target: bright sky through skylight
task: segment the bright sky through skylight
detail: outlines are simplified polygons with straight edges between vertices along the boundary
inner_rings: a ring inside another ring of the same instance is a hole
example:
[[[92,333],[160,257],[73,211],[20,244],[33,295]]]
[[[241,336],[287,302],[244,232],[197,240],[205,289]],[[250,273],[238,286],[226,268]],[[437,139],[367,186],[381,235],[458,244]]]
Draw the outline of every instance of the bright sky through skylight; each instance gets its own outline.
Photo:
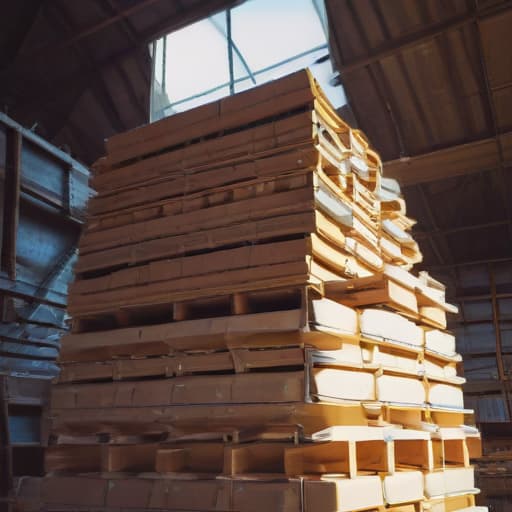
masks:
[[[328,59],[320,64],[314,64],[316,60],[329,54],[323,24],[315,5],[323,9],[322,0],[248,0],[231,11],[231,30],[233,45],[233,91],[238,92],[305,67],[309,67],[336,107],[347,103],[341,86],[333,87],[328,84],[332,74],[332,65]],[[152,107],[158,106],[155,118],[191,108],[230,95],[230,77],[228,54],[226,13],[222,12],[210,18],[202,20],[167,36],[166,63],[163,63],[163,40],[158,41],[156,54],[155,79],[161,85],[165,69],[165,91],[157,91],[161,98]]]

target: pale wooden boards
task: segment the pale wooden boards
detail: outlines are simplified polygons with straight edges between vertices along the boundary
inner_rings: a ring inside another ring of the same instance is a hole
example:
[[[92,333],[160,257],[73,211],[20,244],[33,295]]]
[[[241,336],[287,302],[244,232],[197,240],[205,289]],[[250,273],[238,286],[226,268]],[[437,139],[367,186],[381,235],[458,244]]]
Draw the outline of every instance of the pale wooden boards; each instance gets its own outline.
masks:
[[[107,163],[111,165],[121,161],[177,144],[209,134],[242,126],[255,121],[291,111],[312,102],[314,98],[310,76],[303,72],[297,72],[285,78],[219,101],[198,108],[193,111],[163,120],[150,126],[140,128],[112,138],[106,143],[109,156]]]
[[[46,460],[51,476],[34,482],[33,502],[41,498],[46,509],[147,510],[250,512],[261,509],[306,512],[369,510],[381,512],[421,512],[426,490],[433,505],[449,503],[435,491],[455,492],[463,506],[473,506],[470,459],[479,441],[460,428],[468,411],[463,409],[454,340],[446,330],[446,314],[455,309],[446,303],[444,286],[425,274],[413,275],[409,269],[422,258],[397,184],[383,178],[381,161],[361,133],[344,124],[306,71],[259,88],[112,138],[107,144],[108,155],[96,165],[94,183],[100,193],[90,202],[90,218],[81,240],[75,280],[70,289],[69,310],[73,318],[72,333],[63,338],[60,360],[62,372],[54,387],[51,408],[51,443]]]

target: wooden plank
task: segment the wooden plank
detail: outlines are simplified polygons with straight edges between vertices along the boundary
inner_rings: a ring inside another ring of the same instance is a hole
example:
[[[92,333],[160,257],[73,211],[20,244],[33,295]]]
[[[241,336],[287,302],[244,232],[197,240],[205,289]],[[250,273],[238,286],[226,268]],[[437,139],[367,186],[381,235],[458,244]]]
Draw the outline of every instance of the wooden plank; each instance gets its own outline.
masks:
[[[176,443],[159,446],[156,456],[156,460],[155,469],[157,473],[168,473],[172,472],[191,473],[202,473],[219,474],[223,473],[225,444],[217,442],[194,442],[192,443]]]
[[[443,308],[430,306],[423,306],[419,308],[419,312],[422,322],[435,328],[446,329],[447,325],[447,317],[446,312]]]
[[[204,106],[178,115],[174,118],[168,118],[149,126],[140,128],[128,133],[113,137],[107,142],[108,158],[106,164],[111,165],[169,147],[191,139],[217,132],[245,125],[258,120],[268,118],[297,108],[312,103],[314,97],[311,88],[308,72],[299,71],[281,80],[271,82],[233,96],[219,100],[216,104]]]
[[[181,301],[189,301],[220,297],[224,297],[230,293],[249,292],[260,290],[279,289],[286,287],[292,288],[309,284],[309,265],[305,262],[261,266],[250,270],[255,279],[248,284],[246,270],[228,271],[216,275],[200,276],[194,279],[187,278],[193,288],[187,289],[185,280],[179,280],[169,281],[175,286],[182,286],[182,290],[166,290],[166,282],[153,284],[147,287],[146,291],[149,295],[130,295],[130,290],[115,291],[110,294],[107,292],[103,295],[111,295],[103,302],[91,303],[88,296],[79,301],[74,300],[70,302],[68,309],[75,319],[98,317],[102,314],[114,314],[118,311],[125,309],[135,313],[148,314],[148,309],[159,305],[166,306]],[[204,318],[214,316],[207,306],[204,313],[199,312],[196,318]],[[208,287],[200,288],[201,281],[205,281]],[[141,291],[138,287],[134,287],[133,294]],[[169,312],[169,316],[165,315],[164,320],[171,317]]]
[[[275,336],[279,333],[290,331],[295,331],[306,328],[303,310],[291,310],[266,313],[231,316],[212,319],[195,320],[178,322],[141,327],[135,327],[79,334],[69,334],[63,337],[60,359],[64,361],[76,360],[80,351],[103,349],[103,353],[111,351],[111,355],[163,355],[168,354],[170,350],[185,350],[227,348],[227,332],[231,333],[231,337],[237,337],[242,338],[249,335],[266,334]],[[268,340],[269,346],[276,345],[272,342],[270,336]],[[290,341],[297,345],[297,337]]]
[[[61,364],[61,372],[58,379],[60,383],[101,380],[109,379],[114,380],[121,380],[145,377],[172,376],[185,375],[193,373],[204,373],[220,371],[231,371],[235,368],[230,351],[199,354],[177,354],[166,357],[152,357],[141,359],[117,359],[109,361],[82,363]]]
[[[165,406],[181,404],[246,403],[279,403],[303,401],[305,396],[304,383],[304,371],[301,372],[263,373],[253,373],[230,375],[206,375],[187,377],[178,377],[171,379],[74,385],[70,384],[62,384],[54,387],[51,400],[52,409],[70,408],[135,407]]]
[[[9,497],[13,486],[13,456],[10,436],[9,419],[9,414],[7,384],[7,377],[0,374],[0,499],[3,501]]]
[[[302,206],[313,200],[313,191],[307,175],[298,175],[296,179],[274,180],[255,185],[234,188],[230,190],[212,193],[207,196],[189,200],[181,199],[163,206],[164,215],[156,220],[147,220],[108,230],[83,235],[79,245],[82,254],[130,243],[140,242],[158,237],[177,235],[198,230],[206,230],[221,226],[240,223],[281,214],[301,211],[294,204]],[[254,196],[239,200],[233,196],[238,193],[246,193]]]
[[[278,311],[181,321],[162,324],[67,335],[62,340],[61,361],[96,361],[102,358],[109,359],[115,356],[129,356],[166,355],[172,350],[209,350],[229,347],[234,348],[292,346],[307,344],[323,350],[340,348],[340,343],[344,340],[358,338],[357,313],[349,308],[325,299],[319,300],[309,297],[307,301],[308,306]]]
[[[91,317],[101,314],[114,313],[125,308],[141,308],[145,306],[166,305],[178,301],[185,301],[195,299],[199,297],[215,297],[237,292],[307,285],[309,281],[309,265],[303,261],[261,266],[250,269],[227,271],[208,275],[208,280],[201,276],[158,282],[139,287],[137,286],[83,296],[71,297],[69,301],[68,310],[75,320],[84,317]]]
[[[280,148],[269,150],[257,155],[250,154],[211,165],[202,165],[193,172],[187,169],[168,175],[162,171],[162,177],[140,185],[121,188],[108,194],[104,194],[91,201],[89,212],[94,223],[98,220],[126,217],[146,208],[148,204],[153,204],[193,193],[200,193],[216,187],[232,185],[239,182],[260,180],[285,174],[301,174],[314,170],[317,165],[317,153],[311,142],[303,142]],[[137,172],[145,172],[144,168]],[[169,163],[163,162],[168,167]]]
[[[442,441],[443,445],[444,453],[444,462],[449,465],[451,464],[469,467],[470,464],[469,459],[469,454],[466,443],[466,439],[447,439]]]
[[[342,303],[353,307],[358,306],[364,306],[378,304],[387,304],[396,309],[412,313],[418,315],[418,310],[417,301],[414,292],[384,277],[374,276],[371,277],[343,282],[325,283],[325,289],[326,295]]]
[[[311,213],[295,213],[295,214],[273,217],[239,225],[216,228],[208,231],[195,233],[188,233],[172,237],[166,237],[137,244],[128,245],[100,252],[83,255],[77,262],[74,271],[81,273],[97,269],[113,267],[117,265],[133,264],[152,260],[181,255],[195,251],[217,248],[232,244],[241,244],[249,240],[256,242],[286,236],[297,235],[314,231],[314,219]],[[307,205],[304,205],[307,212]]]
[[[254,369],[280,367],[302,366],[304,362],[304,353],[302,348],[295,348],[259,349],[255,350],[239,348],[228,351],[200,353],[177,353],[164,357],[152,357],[137,359],[116,359],[112,360],[78,363],[60,363],[61,371],[58,378],[58,382],[63,383],[100,380],[123,380],[143,377],[174,376],[202,373],[235,371],[240,374]]]
[[[339,473],[347,473],[351,472],[351,464],[355,455],[355,443],[343,442],[332,442],[330,443],[317,443],[286,449],[285,454],[285,473],[289,476],[298,476],[308,474]]]
[[[474,459],[481,457],[483,453],[482,448],[482,440],[480,436],[472,436],[466,438],[466,444],[468,452],[469,458]]]
[[[141,196],[141,188],[136,188],[117,193],[115,197],[116,208],[121,211],[93,216],[89,217],[85,232],[90,233],[95,231],[128,224],[141,220],[146,220],[158,217],[171,206],[186,196],[202,197],[209,195],[210,191],[222,189],[226,190],[248,186],[288,174],[298,176],[309,173],[316,168],[318,159],[316,149],[310,144],[303,147],[275,153],[276,154],[226,166],[218,166],[211,170],[206,170],[196,174],[190,173],[183,173],[177,176],[163,177],[158,183],[151,185],[145,183],[143,189],[145,202],[136,206],[129,206],[134,202],[140,202]]]
[[[306,257],[310,252],[310,241],[306,238],[281,242],[274,242],[212,252],[203,254],[153,262],[135,267],[129,267],[97,278],[83,279],[78,279],[70,285],[70,298],[80,300],[81,295],[85,296],[90,294],[95,295],[101,292],[132,286],[141,286],[161,281],[190,278],[192,280],[200,276],[207,282],[209,274],[238,269],[248,269],[260,266],[290,262],[305,261]]]
[[[308,375],[309,392],[315,397],[324,401],[350,400],[359,401],[373,401],[376,399],[375,390],[375,378],[373,372],[369,371],[362,371],[359,369],[350,370],[339,368],[318,367],[311,369]]]
[[[98,444],[94,445],[81,446],[77,445],[73,446],[48,446],[45,450],[45,471],[48,473],[63,471],[70,472],[100,472],[102,465],[102,446]]]
[[[341,473],[348,473],[350,477],[354,478],[363,471],[373,471],[388,472],[393,470],[392,451],[388,449],[388,443],[384,441],[371,440],[366,441],[334,441],[326,443],[315,443],[287,449],[285,455],[285,473],[290,476],[297,476],[306,474]]]
[[[224,462],[223,473],[229,475],[238,475],[254,473],[257,474],[263,474],[267,473],[280,474],[284,473],[285,464],[284,463],[286,449],[294,445],[290,443],[275,443],[277,442],[265,443],[262,442],[258,443],[252,443],[227,446],[224,451]]]
[[[224,432],[228,429],[251,428],[273,424],[303,425],[305,435],[310,435],[331,425],[367,425],[368,420],[360,404],[339,404],[271,403],[269,404],[254,404],[202,405],[152,407],[93,408],[79,409],[75,408],[53,409],[52,433],[56,435],[63,434],[78,436],[99,433],[134,434],[139,435],[168,433],[170,437],[178,437],[184,434]]]
[[[231,352],[234,362],[235,368],[240,372],[244,372],[252,369],[294,366],[302,366],[304,363],[304,349],[297,347],[283,348],[264,350],[253,350],[241,348],[232,349]]]
[[[158,448],[158,444],[140,444],[138,445],[126,445],[122,446],[110,445],[103,445],[101,448],[101,470],[107,472],[137,472],[154,471],[156,455]]]
[[[139,186],[161,180],[164,175],[167,180],[170,176],[213,167],[217,167],[234,162],[242,162],[265,156],[266,152],[274,153],[278,147],[282,152],[312,140],[313,135],[312,112],[306,112],[280,120],[274,121],[239,132],[213,139],[206,139],[196,144],[192,144],[170,152],[158,154],[147,159],[137,161],[93,179],[92,184],[96,190],[105,190],[108,181],[117,187],[111,191],[115,194],[120,188]],[[105,195],[90,200],[91,213],[95,214],[113,209],[106,204],[105,199],[110,196]]]
[[[425,469],[431,471],[435,469],[442,468],[443,462],[441,443],[437,442],[434,447],[432,441],[422,440],[403,440],[394,444],[394,454],[395,464],[397,468],[408,468],[412,467]]]
[[[190,480],[162,478],[138,478],[126,475],[107,478],[96,475],[81,476],[73,475],[56,475],[39,479],[33,478],[21,483],[21,501],[33,506],[38,503],[34,509],[46,508],[50,510],[127,510],[140,511],[147,510],[150,503],[150,510],[212,510],[221,512],[229,502],[231,482],[213,479],[194,479]]]
[[[81,295],[71,294],[68,308],[75,318],[96,313],[114,312],[120,308],[159,304],[253,290],[262,288],[262,281],[267,286],[274,288],[292,285],[304,285],[308,283],[311,270],[307,260],[311,253],[343,276],[349,276],[352,268],[364,269],[365,268],[348,254],[312,234],[310,239],[279,244],[237,249],[228,253],[210,254],[173,261],[156,262],[148,266],[124,270],[100,279],[78,281],[76,287],[71,291],[93,289],[90,293]],[[110,286],[115,289],[100,290],[96,292],[94,285],[99,282],[100,286]],[[257,265],[250,269],[242,268],[246,265],[244,255],[249,264]],[[203,271],[196,271],[199,261]],[[286,246],[299,250],[287,251]],[[347,269],[347,261],[352,263]],[[288,259],[288,263],[279,263]],[[230,263],[234,258],[237,263]],[[188,270],[185,264],[190,264]]]

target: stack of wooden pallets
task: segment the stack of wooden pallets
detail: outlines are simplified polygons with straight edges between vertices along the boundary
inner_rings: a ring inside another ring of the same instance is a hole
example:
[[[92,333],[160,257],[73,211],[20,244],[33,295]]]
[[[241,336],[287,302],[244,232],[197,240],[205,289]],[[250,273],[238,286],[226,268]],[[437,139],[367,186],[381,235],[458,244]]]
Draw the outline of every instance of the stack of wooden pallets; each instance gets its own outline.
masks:
[[[444,286],[425,273],[415,276],[409,270],[421,258],[397,183],[383,178],[381,161],[360,132],[351,129],[340,119],[306,71],[109,139],[106,157],[97,164],[94,182],[98,195],[92,199],[69,303],[74,331],[62,341],[60,381],[53,388],[49,446],[46,452],[47,477],[22,481],[19,489],[24,510],[120,510],[337,512],[363,510],[401,512],[475,510],[473,472],[468,459],[479,452],[479,432],[463,426],[465,413],[453,336],[446,332],[446,313],[456,309],[446,303]]]

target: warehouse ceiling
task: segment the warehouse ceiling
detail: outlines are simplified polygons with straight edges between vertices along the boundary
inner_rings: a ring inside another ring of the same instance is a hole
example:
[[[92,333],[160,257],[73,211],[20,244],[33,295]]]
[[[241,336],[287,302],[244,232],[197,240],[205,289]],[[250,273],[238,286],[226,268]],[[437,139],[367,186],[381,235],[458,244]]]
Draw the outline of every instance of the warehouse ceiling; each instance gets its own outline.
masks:
[[[333,51],[344,87],[356,120],[383,157],[386,175],[397,177],[405,188],[410,213],[419,220],[419,236],[427,241],[422,244],[427,265],[446,265],[468,261],[512,257],[511,219],[512,111],[512,53],[504,49],[512,47],[512,3],[508,1],[431,0],[427,1],[393,0],[326,0],[331,30]]]
[[[55,144],[68,146],[76,157],[89,164],[104,152],[103,140],[111,135],[147,122],[148,117],[151,70],[149,43],[158,36],[191,23],[211,13],[237,3],[233,0],[92,0],[71,2],[66,0],[18,0],[14,2],[3,2],[0,20],[0,108],[21,124],[35,128],[36,132]]]
[[[512,162],[512,52],[503,50],[512,47],[512,1],[506,0],[325,0],[333,54],[355,119],[386,162],[386,175],[398,177],[405,189],[410,213],[419,219],[417,234],[424,242],[425,265],[443,267],[467,261],[492,260],[512,257],[512,219],[510,166]],[[147,122],[151,71],[148,43],[158,36],[239,2],[232,0],[91,0],[84,2],[22,0],[5,3],[0,23],[0,105],[15,119],[56,144],[68,146],[77,157],[89,164],[103,153],[103,140],[113,134]]]

